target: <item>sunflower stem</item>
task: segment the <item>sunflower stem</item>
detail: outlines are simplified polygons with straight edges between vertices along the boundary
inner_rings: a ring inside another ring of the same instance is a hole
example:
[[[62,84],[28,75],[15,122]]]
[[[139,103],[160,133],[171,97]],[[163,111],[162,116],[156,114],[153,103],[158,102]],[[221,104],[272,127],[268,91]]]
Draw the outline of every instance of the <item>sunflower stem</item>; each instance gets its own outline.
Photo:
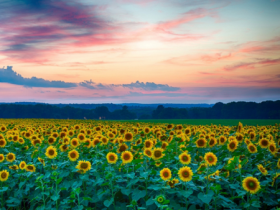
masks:
[[[1,201],[2,208],[4,208],[4,199],[3,198],[4,194],[4,190],[1,194],[1,199],[2,203]],[[3,182],[1,182],[1,190],[3,186]]]

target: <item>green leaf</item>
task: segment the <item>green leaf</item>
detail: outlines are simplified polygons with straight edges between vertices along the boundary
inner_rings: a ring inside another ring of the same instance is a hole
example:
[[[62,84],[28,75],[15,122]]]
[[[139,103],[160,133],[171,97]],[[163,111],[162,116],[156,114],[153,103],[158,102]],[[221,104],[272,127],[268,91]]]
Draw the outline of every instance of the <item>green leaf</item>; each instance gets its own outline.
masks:
[[[126,175],[128,176],[126,177],[133,179],[135,177],[135,173],[131,173]]]
[[[108,207],[113,203],[114,199],[115,198],[110,198],[109,200],[105,200],[103,204],[107,207]]]
[[[62,178],[60,178],[56,180],[56,184],[58,185],[62,180]]]
[[[147,205],[152,205],[154,202],[153,198],[150,198],[150,199],[146,201],[146,205],[149,206]]]
[[[193,191],[194,190],[190,189],[186,191],[181,190],[181,191],[178,192],[184,197],[187,198],[191,195],[192,195]]]
[[[59,193],[58,195],[52,195],[51,198],[52,200],[57,201],[60,197]]]
[[[152,185],[147,188],[148,189],[155,190],[156,191],[162,189],[162,186],[154,185]]]
[[[131,190],[129,189],[122,188],[121,191],[123,194],[129,196],[129,195],[131,192]]]
[[[132,199],[136,201],[137,201],[141,198],[145,197],[146,193],[146,191],[144,190],[134,190],[133,194],[132,195]]]
[[[214,192],[210,190],[208,193],[209,194],[204,194],[200,192],[198,195],[198,198],[203,202],[207,204],[209,204],[212,199],[212,198],[214,194]]]
[[[8,190],[8,187],[2,187],[1,189],[0,187],[0,192],[4,192]]]

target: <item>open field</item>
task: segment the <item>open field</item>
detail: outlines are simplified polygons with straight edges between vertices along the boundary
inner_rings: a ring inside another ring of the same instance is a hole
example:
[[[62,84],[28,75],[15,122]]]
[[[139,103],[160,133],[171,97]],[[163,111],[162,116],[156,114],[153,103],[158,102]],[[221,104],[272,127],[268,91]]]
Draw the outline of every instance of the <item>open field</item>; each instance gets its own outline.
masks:
[[[164,209],[168,210],[223,209],[254,209],[276,210],[280,205],[280,139],[279,124],[273,125],[276,121],[270,121],[271,125],[263,126],[245,126],[238,122],[233,126],[216,125],[216,121],[212,121],[213,125],[203,125],[203,119],[198,125],[180,122],[180,125],[168,124],[153,124],[149,122],[128,122],[80,120],[12,119],[1,119],[0,124],[0,199],[1,209],[60,209],[89,209],[104,210],[145,209],[149,210]],[[233,123],[238,121],[224,121],[224,123]]]
[[[166,123],[179,124],[198,125],[209,125],[213,124],[216,125],[235,126],[240,122],[244,125],[248,125],[255,126],[260,125],[258,126],[265,125],[275,125],[275,123],[280,124],[280,118],[279,120],[255,119],[151,119],[147,120],[123,120],[119,122],[135,122],[154,123]]]

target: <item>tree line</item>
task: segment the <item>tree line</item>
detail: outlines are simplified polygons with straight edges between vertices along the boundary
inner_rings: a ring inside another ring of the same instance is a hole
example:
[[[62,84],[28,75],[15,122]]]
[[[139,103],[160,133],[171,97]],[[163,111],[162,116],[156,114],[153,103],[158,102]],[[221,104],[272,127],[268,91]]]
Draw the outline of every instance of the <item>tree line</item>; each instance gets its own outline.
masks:
[[[275,101],[265,101],[260,103],[250,102],[233,102],[225,104],[220,102],[216,103],[214,106],[207,108],[203,107],[181,108],[164,107],[163,105],[160,105],[149,114],[147,112],[145,106],[140,117],[138,113],[141,113],[141,107],[136,113],[127,106],[123,106],[122,109],[118,109],[113,111],[109,111],[108,107],[104,106],[97,107],[94,109],[84,109],[67,106],[61,107],[45,104],[28,105],[12,104],[0,104],[0,118],[36,118],[59,119],[97,119],[101,118],[107,120],[129,120],[138,118],[141,119],[280,119],[280,100]]]

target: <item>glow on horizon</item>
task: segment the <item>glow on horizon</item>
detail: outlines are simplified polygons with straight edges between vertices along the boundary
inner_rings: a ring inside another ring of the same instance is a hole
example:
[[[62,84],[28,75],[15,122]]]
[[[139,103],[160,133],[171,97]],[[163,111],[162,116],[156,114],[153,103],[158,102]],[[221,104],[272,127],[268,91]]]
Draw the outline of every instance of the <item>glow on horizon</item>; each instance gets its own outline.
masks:
[[[0,81],[0,102],[33,101],[52,103],[130,103],[215,103],[215,102],[276,100],[280,98],[280,28],[279,15],[280,1],[244,0],[225,1],[211,0],[116,0],[97,1],[93,4],[89,1],[73,1],[71,5],[66,1],[55,2],[10,0],[12,1],[0,3],[1,22],[0,29],[0,66],[13,66],[13,70],[24,78],[42,78],[45,82],[56,80],[62,81],[66,84],[73,83],[75,87],[52,87],[51,85],[39,87],[19,82],[13,82],[8,73],[3,71],[2,75],[9,75]]]

